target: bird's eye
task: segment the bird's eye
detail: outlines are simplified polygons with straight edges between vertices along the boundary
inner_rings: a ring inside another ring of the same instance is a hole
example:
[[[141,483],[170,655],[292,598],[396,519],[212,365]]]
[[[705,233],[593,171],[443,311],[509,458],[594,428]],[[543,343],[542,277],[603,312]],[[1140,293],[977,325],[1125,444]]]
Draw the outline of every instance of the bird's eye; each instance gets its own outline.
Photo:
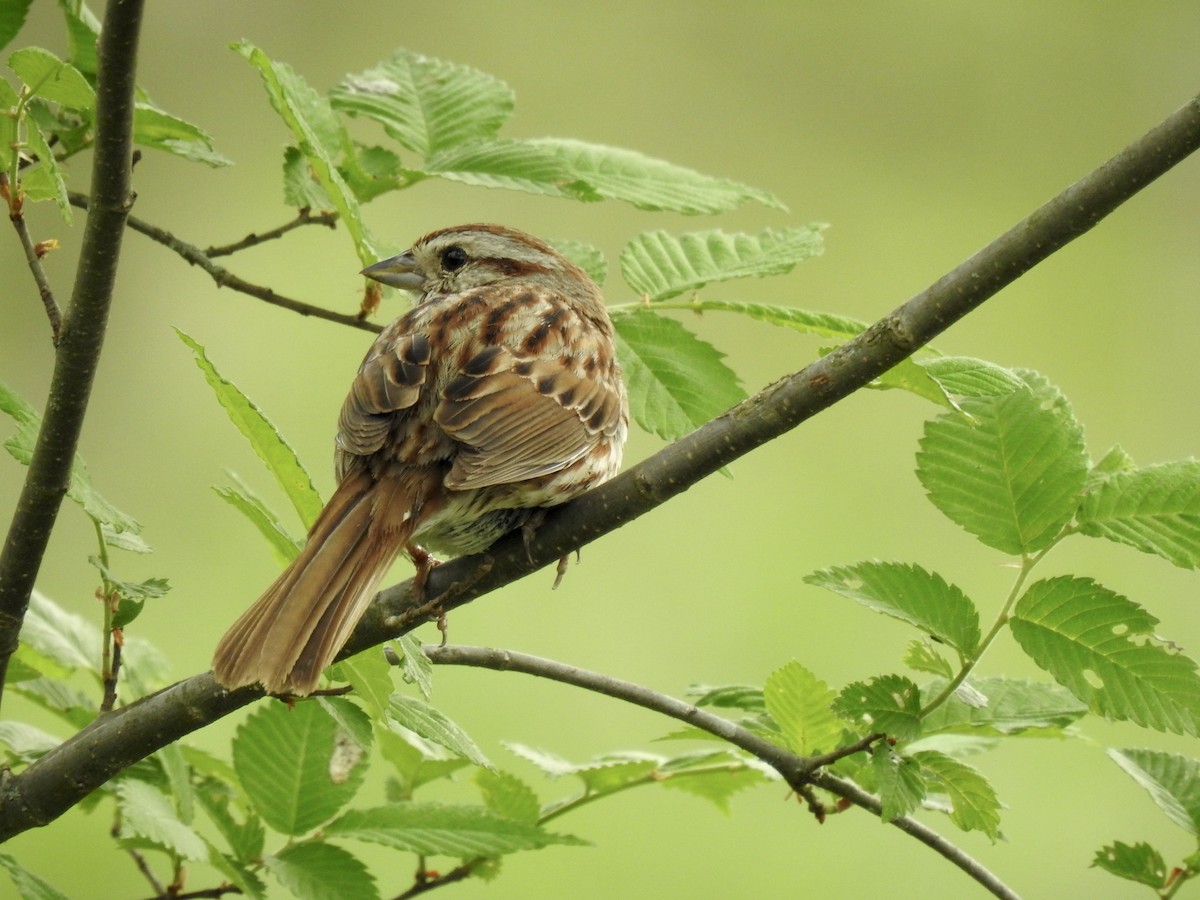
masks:
[[[460,246],[454,245],[443,251],[441,257],[441,261],[445,269],[451,272],[456,271],[464,266],[468,260],[468,254]]]

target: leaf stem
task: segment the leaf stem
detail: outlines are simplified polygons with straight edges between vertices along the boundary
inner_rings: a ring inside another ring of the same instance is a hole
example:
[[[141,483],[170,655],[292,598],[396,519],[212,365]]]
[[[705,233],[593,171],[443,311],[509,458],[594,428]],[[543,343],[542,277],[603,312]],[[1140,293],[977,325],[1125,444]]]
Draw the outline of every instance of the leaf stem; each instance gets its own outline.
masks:
[[[988,632],[984,635],[975,651],[965,659],[958,673],[952,678],[938,695],[920,710],[918,717],[924,718],[948,700],[969,676],[1009,620],[1012,608],[1021,595],[1025,584],[1032,570],[1071,530],[1065,527],[1046,547],[1032,555],[1026,554],[1022,556],[1017,575],[1001,609]]]

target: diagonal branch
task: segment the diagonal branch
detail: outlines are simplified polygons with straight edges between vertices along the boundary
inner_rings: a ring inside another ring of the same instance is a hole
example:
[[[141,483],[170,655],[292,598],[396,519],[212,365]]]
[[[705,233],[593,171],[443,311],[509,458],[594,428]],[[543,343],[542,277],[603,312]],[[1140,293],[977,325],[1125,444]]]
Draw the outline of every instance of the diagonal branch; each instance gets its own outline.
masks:
[[[425,645],[422,649],[434,664],[474,666],[501,671],[513,671],[562,682],[652,710],[708,732],[746,751],[775,769],[793,790],[801,793],[808,784],[819,783],[820,787],[879,816],[882,809],[879,800],[851,783],[818,769],[850,753],[865,750],[884,735],[872,735],[840,751],[820,757],[801,757],[724,718],[640,685],[550,660],[512,651],[478,647],[445,645],[437,646]],[[1016,894],[983,865],[935,831],[910,817],[899,817],[888,822],[922,841],[998,897],[1015,900]]]
[[[0,689],[24,619],[30,595],[66,490],[105,334],[125,222],[132,200],[131,187],[132,129],[137,48],[144,0],[113,0],[108,4],[98,46],[96,129],[91,202],[93,210],[85,226],[72,298],[63,318],[45,415],[21,494],[0,555]]]
[[[548,564],[645,513],[748,452],[791,429],[883,373],[1066,243],[1090,229],[1113,209],[1200,147],[1200,98],[1195,98],[1157,127],[846,345],[770,387],[597,489],[550,512],[528,549],[520,533],[506,537],[483,554],[454,560],[433,570],[425,590],[446,612]],[[148,754],[262,696],[261,690],[221,691],[207,672],[180,682],[99,719],[0,786],[0,841],[56,818],[97,787]],[[354,653],[414,628],[428,617],[429,604],[417,607],[408,581],[380,593],[343,652]]]

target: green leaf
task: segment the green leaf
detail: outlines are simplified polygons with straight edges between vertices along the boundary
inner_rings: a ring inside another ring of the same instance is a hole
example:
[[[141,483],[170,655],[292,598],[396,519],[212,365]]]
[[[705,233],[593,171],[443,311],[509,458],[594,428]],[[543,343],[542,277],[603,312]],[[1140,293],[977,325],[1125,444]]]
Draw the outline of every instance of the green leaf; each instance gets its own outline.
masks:
[[[30,117],[26,117],[24,122],[26,130],[26,139],[30,150],[38,159],[37,165],[24,171],[21,177],[21,184],[27,196],[34,200],[54,200],[65,222],[69,224],[74,220],[69,201],[62,171],[48,142],[39,125]]]
[[[1194,661],[1158,643],[1153,631],[1158,620],[1132,601],[1088,579],[1064,576],[1040,581],[1030,586],[1015,606],[1010,624],[1015,639],[1032,659],[1096,713],[1163,731],[1195,735],[1200,729],[1200,682]]]
[[[344,783],[360,764],[365,763],[374,742],[374,734],[371,717],[357,703],[346,697],[318,697],[317,701],[337,725],[334,737],[334,749],[330,759],[328,770],[331,780],[339,784]]]
[[[921,734],[920,707],[921,692],[917,685],[908,679],[897,675],[875,676],[867,682],[856,682],[846,686],[837,697],[832,707],[834,712],[851,722],[864,733],[883,732],[898,741],[909,741]]]
[[[96,46],[100,28],[99,21],[86,4],[72,0],[59,0],[58,4],[66,20],[69,47],[68,60],[83,73],[94,76],[97,70],[97,57]]]
[[[298,900],[377,900],[379,895],[374,878],[360,860],[343,848],[323,842],[309,841],[290,845],[263,860],[267,869]]]
[[[11,0],[0,5],[0,48],[7,46],[20,31],[25,22],[32,0]]]
[[[554,844],[582,844],[576,837],[548,833],[538,826],[504,817],[482,807],[406,802],[375,808],[349,811],[326,828],[326,834],[332,837],[349,838],[377,843],[394,849],[426,855],[440,854],[463,858],[490,856],[535,849]]]
[[[399,650],[402,677],[406,683],[416,685],[425,699],[430,700],[432,689],[433,664],[424,652],[420,639],[410,632],[393,641],[393,647]]]
[[[994,841],[999,838],[1000,802],[989,782],[975,768],[942,753],[928,750],[914,753],[912,758],[920,765],[930,790],[940,790],[948,796],[952,807],[951,820],[963,831],[980,830]]]
[[[415,790],[425,784],[441,779],[447,778],[455,772],[470,765],[468,760],[451,755],[440,747],[410,732],[399,733],[391,730],[379,730],[376,735],[381,755],[393,768],[396,776],[389,788],[388,798],[396,800],[409,800]]]
[[[1131,846],[1118,841],[1096,852],[1092,866],[1100,868],[1122,878],[1146,885],[1156,890],[1160,890],[1165,887],[1168,871],[1166,864],[1159,852],[1148,844],[1141,842]]]
[[[564,758],[552,753],[515,742],[505,741],[505,745],[510,751],[531,763],[541,770],[544,774],[553,779],[573,774],[580,768],[575,764]]]
[[[35,589],[32,593],[20,636],[23,642],[68,670],[84,669],[98,672],[98,657],[101,646],[100,630],[79,615],[68,612]]]
[[[903,659],[904,664],[914,670],[937,675],[947,680],[953,678],[954,674],[953,668],[947,660],[940,655],[929,639],[913,639],[907,646]]]
[[[208,847],[195,831],[178,818],[167,796],[149,783],[125,777],[117,785],[122,828],[171,853],[193,860],[207,860],[209,855]]]
[[[882,807],[880,817],[885,824],[911,812],[919,806],[926,793],[926,787],[920,766],[915,760],[895,752],[885,741],[873,745],[871,752],[871,770],[876,780]]]
[[[868,561],[851,565],[820,570],[805,577],[805,582],[828,590],[853,600],[875,611],[903,621],[954,647],[965,657],[973,654],[981,638],[977,611],[974,605],[959,588],[946,582],[941,576],[913,564]]]
[[[197,364],[221,405],[285,492],[306,528],[311,526],[322,506],[321,500],[307,472],[292,449],[258,407],[231,382],[222,377],[206,356],[205,348],[184,332],[176,328],[179,338],[194,352]]]
[[[334,681],[343,680],[350,682],[356,694],[366,705],[373,719],[383,721],[386,716],[390,697],[395,687],[391,675],[391,667],[377,647],[372,647],[336,664],[332,676]]]
[[[4,78],[0,78],[0,171],[11,172],[20,142],[18,135],[18,120],[16,111],[20,101],[14,88]]]
[[[434,707],[417,698],[395,693],[390,698],[387,713],[391,721],[477,765],[486,768],[494,768],[478,746],[462,729]]]
[[[858,320],[833,314],[788,307],[757,303],[694,297],[685,302],[674,302],[666,305],[670,308],[682,308],[697,312],[718,311],[740,314],[756,320],[808,334],[845,341],[849,340],[866,330],[867,324]]]
[[[257,710],[239,727],[232,745],[234,767],[246,795],[263,820],[274,829],[288,835],[300,835],[328,820],[352,799],[362,781],[365,766],[356,766],[343,781],[335,782],[329,770],[336,753],[337,723],[319,703],[299,701],[292,709],[281,703],[272,703]]]
[[[152,578],[139,582],[126,582],[116,578],[108,567],[97,557],[92,556],[89,560],[101,573],[111,589],[118,591],[123,597],[135,600],[157,599],[166,595],[170,590],[170,583],[164,578]]]
[[[615,317],[618,354],[629,394],[631,413],[642,428],[668,441],[675,440],[745,399],[745,394],[735,374],[722,361],[723,354],[675,321],[648,311]]]
[[[960,406],[971,419],[949,412],[927,423],[917,456],[917,474],[934,505],[948,517],[989,546],[1011,554],[1028,554],[1048,547],[1074,515],[1088,470],[1081,429],[1063,396],[1054,389],[1036,381],[1032,387],[997,396],[964,398]]]
[[[718,708],[732,708],[752,712],[765,712],[766,708],[762,689],[754,686],[736,685],[713,686],[694,684],[687,687],[686,695],[693,698],[696,706],[710,706]]]
[[[972,681],[970,686],[987,700],[984,706],[969,704],[954,696],[925,716],[921,722],[925,733],[954,732],[993,736],[1046,735],[1059,735],[1087,713],[1087,707],[1066,690],[1057,685],[1003,677],[992,677]],[[941,692],[945,682],[931,684],[922,692],[925,700],[929,700]]]
[[[1179,755],[1146,749],[1109,749],[1107,753],[1137,784],[1148,792],[1155,803],[1170,820],[1193,836],[1200,836],[1200,762]]]
[[[232,165],[232,161],[213,150],[213,137],[200,127],[145,103],[138,103],[135,107],[133,130],[133,139],[137,144],[165,151],[189,160],[215,167]]]
[[[646,783],[663,762],[663,757],[629,751],[623,753],[609,754],[583,764],[576,765],[571,773],[581,779],[588,794],[598,796],[616,792],[637,784]]]
[[[1114,475],[1131,472],[1137,469],[1137,465],[1131,456],[1118,444],[1113,446],[1092,468],[1089,473],[1088,492],[1094,490],[1096,485]]]
[[[229,846],[236,860],[243,863],[252,862],[261,858],[265,842],[265,831],[261,819],[251,813],[240,823],[232,813],[231,791],[224,783],[219,784],[215,779],[207,779],[199,785],[195,795],[198,803],[215,825]]]
[[[493,137],[511,115],[514,107],[514,94],[506,84],[493,76],[467,67],[424,56],[402,49],[373,68],[347,76],[329,92],[332,108],[354,116],[360,115],[379,122],[388,134],[408,149],[423,156],[475,139]]]
[[[267,886],[257,872],[262,860],[256,858],[252,868],[245,861],[232,858],[224,854],[209,841],[210,852],[208,863],[225,877],[227,881],[241,890],[242,894],[252,900],[266,900]]]
[[[906,391],[941,406],[960,411],[960,407],[950,396],[943,387],[927,370],[921,363],[911,357],[901,360],[868,385],[871,389],[882,390],[898,389]]]
[[[9,58],[9,66],[28,87],[32,94],[73,109],[88,111],[95,108],[95,92],[85,78],[74,66],[59,59],[53,53],[38,47],[26,47],[12,53]]]
[[[0,743],[9,749],[9,757],[27,763],[33,761],[61,744],[60,739],[34,726],[22,722],[0,721]]]
[[[76,454],[72,468],[68,497],[81,506],[86,514],[96,522],[111,526],[115,532],[140,532],[141,526],[137,521],[118,510],[102,497],[92,484],[83,460]],[[31,458],[41,425],[41,418],[34,409],[4,384],[0,382],[0,411],[12,417],[17,423],[17,431],[3,446],[18,462],[28,465]]]
[[[168,791],[180,821],[189,826],[194,823],[195,795],[191,778],[192,774],[183,754],[180,744],[167,744],[151,757],[160,765],[167,779]]]
[[[600,249],[592,245],[578,241],[561,239],[548,242],[559,252],[585,271],[597,285],[603,285],[607,276],[608,266],[606,258]]]
[[[0,865],[6,869],[20,897],[24,900],[70,900],[70,898],[44,879],[25,868],[12,857],[7,854],[0,854]]]
[[[307,159],[298,147],[289,146],[285,149],[283,170],[284,178],[284,202],[291,207],[324,210],[334,209],[333,204],[323,188],[314,178]]]
[[[527,824],[536,824],[540,816],[540,803],[536,794],[530,786],[513,774],[499,770],[477,769],[474,780],[482,795],[483,800],[488,809],[501,816]]]
[[[261,50],[248,42],[232,44],[233,49],[242,55],[259,71],[273,107],[292,132],[312,171],[350,234],[361,262],[368,265],[388,255],[370,234],[362,218],[358,201],[338,170],[335,160],[349,144],[349,139],[327,100],[314,90],[288,65],[271,61]]]
[[[730,800],[737,792],[768,782],[768,776],[758,769],[739,761],[731,760],[728,764],[717,767],[709,767],[701,771],[668,772],[666,766],[661,768],[657,782],[665,788],[682,790],[710,802],[727,815],[731,813]]]
[[[1182,568],[1200,569],[1200,460],[1186,460],[1115,473],[1098,484],[1085,497],[1078,516],[1081,533],[1126,544],[1146,553],[1157,555]]]
[[[756,235],[711,230],[674,236],[662,230],[646,232],[632,239],[621,252],[620,261],[622,276],[634,291],[653,300],[662,300],[699,289],[707,284],[740,278],[779,275],[789,272],[800,262],[823,252],[822,225],[811,225],[802,228],[768,229]]]
[[[939,357],[922,359],[919,364],[941,387],[949,395],[956,398],[978,398],[1003,396],[1025,388],[1026,384],[1019,376],[1010,370],[982,360],[966,357]]]
[[[303,544],[291,535],[272,510],[241,481],[234,473],[226,471],[236,484],[232,487],[212,487],[218,495],[246,517],[266,540],[275,559],[281,566],[285,566],[296,558]]]
[[[716,178],[629,150],[559,138],[544,138],[525,140],[486,139],[469,142],[433,154],[424,162],[423,173],[478,186],[499,187],[586,201],[613,199],[629,202],[637,208],[679,212],[685,214],[712,214],[731,210],[751,200],[776,209],[784,209],[780,200],[767,192],[725,179]]]
[[[810,755],[832,751],[838,746],[842,735],[842,724],[830,709],[837,696],[825,682],[821,681],[798,662],[791,661],[769,675],[764,685],[763,694],[768,712],[780,731],[786,746],[799,755]]]

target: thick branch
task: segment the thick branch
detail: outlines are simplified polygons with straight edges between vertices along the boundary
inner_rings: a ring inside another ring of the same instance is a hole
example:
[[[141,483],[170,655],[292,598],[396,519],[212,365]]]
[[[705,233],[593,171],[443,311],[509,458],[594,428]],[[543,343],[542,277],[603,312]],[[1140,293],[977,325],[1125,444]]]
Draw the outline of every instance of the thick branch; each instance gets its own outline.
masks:
[[[62,323],[53,375],[43,422],[15,512],[0,557],[0,691],[10,656],[17,647],[18,635],[51,532],[66,491],[104,337],[124,227],[132,197],[130,189],[135,72],[143,0],[113,0],[108,4],[98,47],[96,133],[92,183],[92,213],[86,222],[71,301]]]
[[[726,719],[640,685],[554,661],[511,651],[477,647],[426,645],[423,652],[436,664],[473,666],[503,671],[515,671],[572,685],[646,708],[706,731],[748,752],[769,765],[797,792],[812,783],[879,816],[882,808],[878,799],[849,782],[818,770],[821,766],[847,754],[832,753],[822,757],[802,757],[786,750]],[[1017,895],[983,865],[933,830],[910,817],[899,817],[889,823],[922,841],[998,897],[1016,900]],[[860,751],[882,735],[876,735],[853,746]]]
[[[451,561],[432,571],[425,591],[448,610],[508,583],[629,522],[760,445],[785,432],[874,379],[1068,241],[1087,230],[1124,201],[1200,146],[1200,98],[1196,98],[1158,127],[851,342],[799,372],[780,381],[603,486],[551,512],[527,550],[520,534],[510,535],[482,554]],[[262,695],[251,688],[227,696],[206,672],[102,717],[0,787],[0,841],[57,817],[121,770],[154,751]],[[415,607],[409,581],[380,593],[343,653],[354,653],[409,630],[426,619],[428,606]]]

